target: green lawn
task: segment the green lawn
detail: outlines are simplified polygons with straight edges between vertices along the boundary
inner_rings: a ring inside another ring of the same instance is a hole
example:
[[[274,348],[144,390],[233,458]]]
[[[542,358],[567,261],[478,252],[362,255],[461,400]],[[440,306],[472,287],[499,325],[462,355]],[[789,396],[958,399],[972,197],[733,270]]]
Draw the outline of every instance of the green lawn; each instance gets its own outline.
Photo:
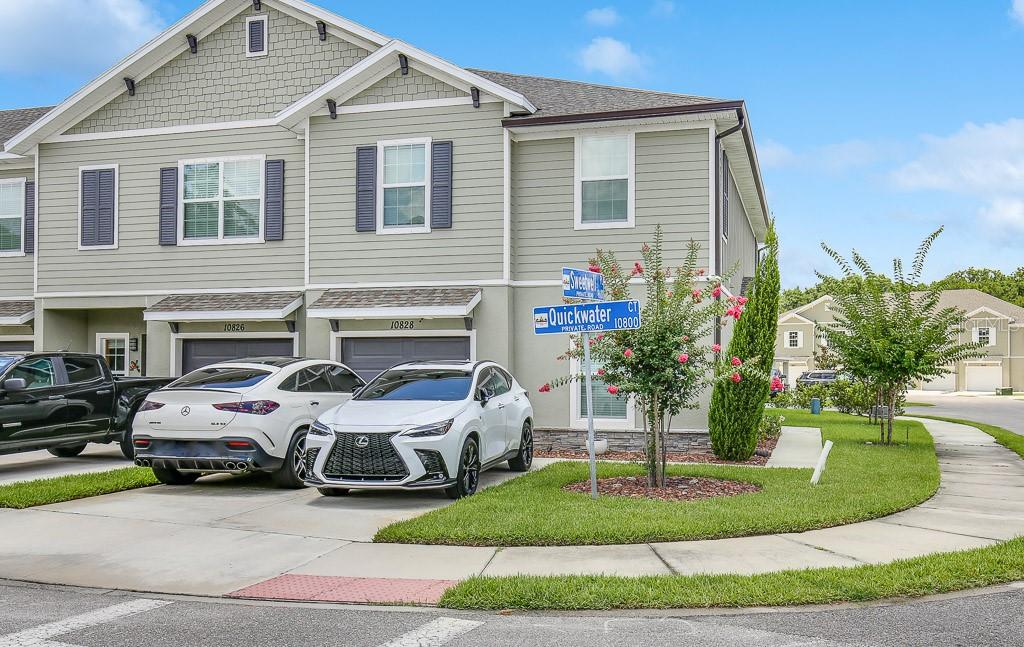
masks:
[[[905,402],[903,406],[906,407],[933,407],[934,405],[933,403],[917,402]]]
[[[151,469],[138,467],[128,467],[97,473],[71,475],[10,484],[0,485],[0,508],[25,508],[56,503],[154,485],[158,483]]]
[[[587,495],[562,491],[562,485],[588,479],[585,462],[562,462],[486,490],[447,507],[380,529],[374,540],[380,542],[505,546],[615,544],[718,538],[809,530],[875,518],[911,507],[930,497],[939,485],[939,474],[931,438],[920,423],[899,420],[894,437],[902,442],[909,435],[909,444],[886,446],[864,444],[876,438],[877,430],[862,418],[831,412],[816,416],[806,412],[784,411],[786,425],[821,426],[824,438],[836,443],[819,486],[809,485],[810,470],[708,465],[679,465],[670,467],[670,474],[710,476],[756,483],[763,489],[760,493],[680,503],[604,496],[593,502]],[[616,463],[600,463],[599,477],[643,473],[639,466]]]

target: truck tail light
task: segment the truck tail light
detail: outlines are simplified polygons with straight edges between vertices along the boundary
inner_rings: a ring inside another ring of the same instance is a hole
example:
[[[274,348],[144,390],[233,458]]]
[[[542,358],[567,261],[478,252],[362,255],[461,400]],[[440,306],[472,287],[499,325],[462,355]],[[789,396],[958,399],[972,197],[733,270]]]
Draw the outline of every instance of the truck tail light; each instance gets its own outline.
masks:
[[[259,415],[267,415],[277,410],[280,406],[277,402],[266,400],[257,400],[255,401],[247,401],[216,404],[212,405],[216,410]]]

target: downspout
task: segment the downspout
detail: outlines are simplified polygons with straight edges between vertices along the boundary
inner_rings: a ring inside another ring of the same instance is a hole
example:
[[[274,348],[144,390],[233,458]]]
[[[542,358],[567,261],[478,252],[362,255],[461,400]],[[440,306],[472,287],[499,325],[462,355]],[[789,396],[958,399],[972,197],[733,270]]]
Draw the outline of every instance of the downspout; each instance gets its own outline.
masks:
[[[738,120],[738,124],[716,135],[716,141],[720,140],[745,128],[745,119],[742,110],[737,110],[736,112]]]
[[[717,184],[722,180],[723,171],[721,167],[722,151],[719,141],[745,128],[745,121],[742,109],[736,109],[738,124],[720,133],[715,135],[715,157],[714,161],[715,179],[715,221],[713,231],[715,250],[716,267],[711,269],[716,274],[720,275],[725,270],[724,259],[725,250],[722,244],[722,223],[725,216],[722,212],[722,193],[728,188]]]

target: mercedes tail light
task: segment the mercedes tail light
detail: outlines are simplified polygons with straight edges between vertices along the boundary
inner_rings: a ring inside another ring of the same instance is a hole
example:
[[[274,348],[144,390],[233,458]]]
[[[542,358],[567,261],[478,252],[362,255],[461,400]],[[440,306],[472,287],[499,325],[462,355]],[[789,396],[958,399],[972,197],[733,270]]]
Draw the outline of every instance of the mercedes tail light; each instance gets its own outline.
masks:
[[[254,401],[248,401],[225,403],[211,405],[217,410],[258,415],[267,415],[277,410],[280,406],[277,402],[266,400],[258,400]]]
[[[146,400],[139,409],[139,412],[158,410],[166,405],[163,403]]]

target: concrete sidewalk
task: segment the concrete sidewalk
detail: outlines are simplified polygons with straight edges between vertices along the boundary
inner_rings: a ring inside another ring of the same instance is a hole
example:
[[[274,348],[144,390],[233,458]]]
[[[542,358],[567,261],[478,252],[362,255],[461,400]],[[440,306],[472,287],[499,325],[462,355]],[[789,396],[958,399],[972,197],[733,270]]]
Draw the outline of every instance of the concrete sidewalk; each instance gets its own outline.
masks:
[[[323,588],[323,579],[377,581],[384,579],[454,581],[478,574],[498,576],[522,573],[545,575],[603,573],[620,575],[716,573],[752,574],[787,569],[881,563],[912,556],[986,546],[1024,533],[1024,462],[975,428],[922,419],[935,439],[943,481],[937,495],[919,507],[881,519],[808,532],[728,539],[611,546],[497,548],[374,544],[369,542],[378,527],[448,504],[442,495],[423,493],[365,493],[337,499],[322,498],[314,490],[285,491],[215,484],[185,488],[158,487],[20,511],[0,509],[0,578],[111,588],[221,596],[287,575],[290,581],[315,581]],[[503,468],[484,474],[491,484],[516,476]]]
[[[783,426],[777,443],[771,455],[766,463],[766,467],[815,468],[822,449],[822,440],[820,428]]]

